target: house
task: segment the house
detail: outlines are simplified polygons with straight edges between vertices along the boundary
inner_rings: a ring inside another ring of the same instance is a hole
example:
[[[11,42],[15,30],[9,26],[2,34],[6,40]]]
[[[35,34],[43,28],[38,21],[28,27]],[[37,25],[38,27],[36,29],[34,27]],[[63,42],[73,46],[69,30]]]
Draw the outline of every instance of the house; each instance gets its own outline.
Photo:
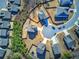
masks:
[[[0,59],[4,59],[4,58],[6,51],[4,49],[0,48]]]
[[[7,11],[3,11],[4,15],[2,19],[6,21],[12,20],[11,19],[11,13]]]
[[[21,0],[14,0],[14,4],[20,6],[21,4]]]
[[[6,38],[7,36],[8,38],[9,33],[7,29],[0,29],[0,37]]]
[[[20,6],[21,4],[21,0],[15,0],[14,3],[16,5]]]
[[[9,9],[10,12],[12,12],[10,13],[14,15],[18,13],[19,11],[19,7],[16,5],[12,5]]]
[[[7,38],[0,38],[0,47],[3,48],[7,48],[7,47],[9,43],[9,39]]]
[[[2,21],[0,27],[1,28],[5,29],[9,29],[10,27],[10,22],[8,21]]]
[[[27,32],[30,39],[34,39],[36,36],[38,32],[37,27],[33,25],[29,27],[28,26]]]
[[[76,34],[79,39],[79,29],[78,27],[75,31]]]
[[[10,3],[12,3],[16,0],[9,0]]]
[[[45,13],[42,11],[40,11],[38,15],[38,18],[41,24],[45,26],[48,26],[48,18],[50,17],[46,17]]]
[[[64,36],[64,41],[66,46],[68,50],[74,50],[75,46],[75,40],[72,39],[70,35],[66,35],[68,36]]]
[[[65,7],[69,7],[73,4],[73,0],[59,0],[60,6]]]
[[[40,59],[45,59],[46,49],[46,47],[44,43],[39,43],[36,50],[37,52],[37,57]]]
[[[0,26],[2,23],[2,19],[0,19]]]
[[[0,14],[0,18],[4,17],[5,16],[4,11],[1,11]]]
[[[0,0],[1,4],[0,2],[0,9],[5,8],[6,8],[7,4],[7,2],[6,4],[7,0]]]
[[[9,0],[9,2],[14,4],[15,5],[20,6],[21,5],[21,1],[19,0]]]
[[[54,56],[55,59],[56,59],[60,58],[61,54],[61,50],[60,49],[59,44],[54,44],[53,46],[52,44],[52,49]]]
[[[68,19],[68,15],[69,17],[68,12],[68,8],[58,7],[57,10],[55,17],[55,21],[67,21]]]

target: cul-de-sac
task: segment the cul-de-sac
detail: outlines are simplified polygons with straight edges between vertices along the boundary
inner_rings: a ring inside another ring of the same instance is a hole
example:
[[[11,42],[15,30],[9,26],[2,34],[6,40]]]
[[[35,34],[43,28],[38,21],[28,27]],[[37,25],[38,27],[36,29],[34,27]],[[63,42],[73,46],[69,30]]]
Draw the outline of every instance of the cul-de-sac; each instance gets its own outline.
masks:
[[[79,59],[79,0],[0,0],[0,59]]]

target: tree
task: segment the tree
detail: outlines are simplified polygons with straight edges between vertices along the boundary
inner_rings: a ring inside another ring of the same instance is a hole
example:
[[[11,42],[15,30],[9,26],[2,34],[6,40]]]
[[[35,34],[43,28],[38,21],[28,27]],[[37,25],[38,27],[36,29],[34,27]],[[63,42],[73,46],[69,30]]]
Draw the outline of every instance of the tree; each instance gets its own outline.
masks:
[[[20,21],[14,21],[13,27],[13,31],[12,44],[12,51],[14,52],[18,52],[22,54],[25,54],[26,53],[28,49],[27,49],[25,44],[22,40],[21,33],[22,35],[22,27]]]
[[[62,55],[62,59],[70,59],[72,56],[73,55],[69,52],[64,52],[63,57]]]
[[[21,59],[21,54],[19,53],[14,53],[11,57],[11,59]]]

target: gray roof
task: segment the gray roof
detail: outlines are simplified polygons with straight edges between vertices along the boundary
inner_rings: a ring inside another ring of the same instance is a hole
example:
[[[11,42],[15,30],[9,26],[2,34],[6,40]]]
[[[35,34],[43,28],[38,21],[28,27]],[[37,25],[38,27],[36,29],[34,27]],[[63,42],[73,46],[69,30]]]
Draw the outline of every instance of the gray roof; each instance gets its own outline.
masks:
[[[18,6],[17,5],[13,5],[11,6],[9,11],[12,12],[18,12],[19,10]]]
[[[22,0],[9,0],[9,1],[14,3],[16,5],[20,5],[21,1]]]
[[[73,39],[72,39],[70,35],[68,35],[64,37],[64,40],[68,43],[72,42]]]
[[[63,13],[64,13],[68,15],[68,11],[66,11],[70,8],[66,7],[57,7],[56,17],[57,16]]]
[[[59,0],[60,4],[63,5],[68,4],[72,4],[73,2],[73,0]]]
[[[14,2],[16,0],[9,0],[10,2]]]
[[[9,43],[9,39],[7,38],[0,38],[0,47],[7,47]]]
[[[2,19],[0,19],[0,24],[2,24]]]
[[[21,1],[19,0],[14,0],[14,4],[19,5],[20,5]]]
[[[72,39],[70,35],[68,35],[64,37],[64,40],[66,44],[69,49],[72,48],[76,47],[75,46],[75,41]]]
[[[10,20],[11,18],[11,13],[8,11],[3,11],[3,9],[0,13],[0,17],[2,17],[3,21],[5,19],[6,20]]]
[[[4,11],[1,11],[0,13],[0,17],[1,17],[5,16]]]
[[[33,25],[31,27],[30,25],[27,29],[27,31],[34,32],[36,32],[33,30],[38,28],[37,27]]]
[[[0,9],[5,8],[6,8],[7,3],[5,2],[8,0],[0,0]]]
[[[0,28],[5,28],[9,29],[10,25],[10,22],[8,21],[2,21],[2,25],[1,23]]]
[[[47,26],[43,26],[43,28],[42,32],[44,36],[44,37],[48,38],[52,38],[54,35],[53,31],[54,32],[53,26],[49,25],[46,27]]]
[[[7,11],[4,11],[4,15],[5,14],[3,18],[3,19],[10,20],[11,18],[11,13]]]
[[[7,37],[8,35],[8,30],[6,29],[0,29],[0,36],[3,37]]]
[[[43,20],[47,17],[46,16],[43,10],[40,10],[39,15],[38,13],[39,20]]]
[[[61,50],[60,49],[59,44],[54,44],[52,48],[55,55],[61,54]]]
[[[0,48],[0,59],[3,58],[6,52],[5,50]]]
[[[79,38],[79,28],[76,28],[75,32],[77,36]],[[79,39],[78,39],[79,40]]]
[[[43,54],[45,50],[46,46],[45,48],[45,44],[41,43],[39,43],[37,48],[37,52],[41,54]]]

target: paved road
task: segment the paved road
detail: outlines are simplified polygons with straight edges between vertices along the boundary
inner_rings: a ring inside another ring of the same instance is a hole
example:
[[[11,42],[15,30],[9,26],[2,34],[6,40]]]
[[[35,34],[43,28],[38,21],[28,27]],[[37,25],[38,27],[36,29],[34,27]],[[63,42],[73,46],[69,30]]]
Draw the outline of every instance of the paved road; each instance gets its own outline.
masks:
[[[69,29],[73,26],[74,26],[75,22],[78,20],[79,14],[79,0],[75,0],[74,4],[75,2],[75,7],[76,11],[71,19],[65,24],[63,24],[57,27],[56,26],[54,31],[53,29],[53,33],[61,32],[61,31]],[[58,27],[61,27],[61,29],[58,29]],[[63,27],[64,25],[64,29]]]
[[[56,28],[52,30],[52,34],[53,34],[52,38],[55,36],[55,33],[63,31],[63,30],[67,30],[69,29],[76,24],[75,23],[78,20],[78,16],[79,16],[79,0],[76,0],[74,2],[75,3],[75,9],[76,9],[76,12],[75,11],[73,17],[67,23],[58,26],[58,27],[56,27],[53,25],[49,23],[49,25],[51,25]],[[49,31],[45,31],[44,33],[42,33],[43,34],[44,38],[48,38],[48,37],[46,37],[47,36],[46,33],[48,33],[48,35],[51,35],[49,34]],[[61,28],[60,30],[59,28]],[[46,39],[44,39],[46,41]],[[53,39],[51,39],[52,41]],[[45,34],[44,33],[45,33]],[[50,38],[49,39],[50,39]]]

